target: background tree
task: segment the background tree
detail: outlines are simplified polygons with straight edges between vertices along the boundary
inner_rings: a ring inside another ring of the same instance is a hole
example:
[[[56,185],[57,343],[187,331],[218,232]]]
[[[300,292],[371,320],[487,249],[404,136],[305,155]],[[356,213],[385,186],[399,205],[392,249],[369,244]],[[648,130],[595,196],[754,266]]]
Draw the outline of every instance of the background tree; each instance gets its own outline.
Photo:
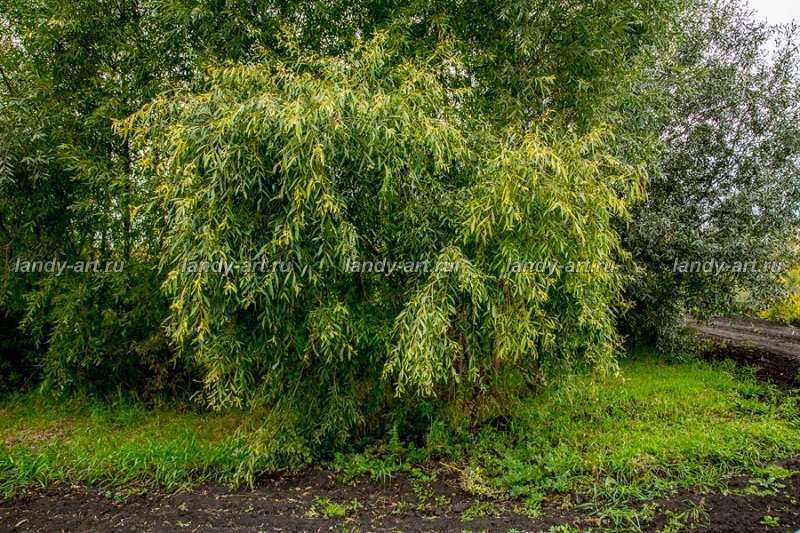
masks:
[[[160,279],[151,264],[159,249],[152,233],[152,222],[136,213],[136,207],[148,194],[142,177],[133,170],[129,142],[115,134],[111,126],[155,95],[166,77],[180,77],[180,56],[165,43],[153,38],[165,30],[144,17],[137,2],[1,2],[4,46],[0,55],[3,80],[0,149],[3,161],[0,183],[0,204],[7,274],[16,260],[98,261],[101,266],[110,261],[125,262],[124,270],[99,275],[5,274],[1,304],[4,315],[24,328],[23,336],[31,338],[41,349],[33,358],[51,386],[57,389],[85,388],[98,391],[139,390],[148,382],[157,388],[167,382],[168,351],[159,327],[166,311],[159,289]]]
[[[703,1],[684,15],[675,46],[664,51],[651,79],[653,85],[664,89],[650,119],[660,132],[664,150],[651,174],[647,201],[638,207],[625,241],[643,270],[629,289],[637,307],[628,316],[631,327],[642,337],[673,348],[680,321],[687,311],[701,317],[735,312],[742,301],[762,302],[775,296],[783,286],[779,281],[780,272],[763,271],[764,263],[792,264],[800,212],[800,58],[796,27],[775,27],[756,20],[746,2]],[[691,262],[713,261],[730,265],[753,261],[759,268],[745,272],[699,273],[676,272],[674,266]],[[646,115],[632,117],[640,123]]]
[[[674,4],[620,2],[614,19],[593,4],[559,13],[558,26],[575,35],[581,48],[572,71],[554,59],[569,46],[550,34],[529,33],[543,56],[526,60],[531,44],[523,41],[497,55],[503,45],[463,7],[446,2],[429,6],[421,18],[405,13],[372,37],[356,36],[348,52],[309,51],[293,25],[284,29],[285,42],[246,63],[230,63],[210,68],[189,87],[178,87],[139,111],[125,126],[159,195],[149,209],[163,213],[165,289],[170,300],[168,331],[181,356],[202,373],[205,400],[214,408],[279,404],[294,425],[289,444],[274,434],[269,440],[302,449],[303,438],[331,443],[394,418],[399,404],[418,414],[432,398],[463,403],[469,413],[512,406],[514,398],[556,371],[584,366],[612,369],[618,344],[615,316],[622,280],[615,271],[572,272],[565,265],[582,262],[612,264],[624,254],[612,221],[627,214],[627,203],[641,194],[642,164],[625,164],[615,156],[617,141],[638,142],[602,111],[625,95],[619,80],[634,80],[641,70],[637,54],[654,43]],[[458,270],[353,276],[344,264],[382,259],[460,264]],[[185,267],[220,260],[241,265],[251,261],[292,265],[289,270],[237,271],[226,277]],[[553,9],[542,4],[540,13],[495,18],[498,36],[524,30],[537,16],[556,25]],[[544,80],[527,80],[504,62],[541,61]],[[509,270],[516,263],[554,263],[556,271]],[[591,20],[614,31],[595,33]]]

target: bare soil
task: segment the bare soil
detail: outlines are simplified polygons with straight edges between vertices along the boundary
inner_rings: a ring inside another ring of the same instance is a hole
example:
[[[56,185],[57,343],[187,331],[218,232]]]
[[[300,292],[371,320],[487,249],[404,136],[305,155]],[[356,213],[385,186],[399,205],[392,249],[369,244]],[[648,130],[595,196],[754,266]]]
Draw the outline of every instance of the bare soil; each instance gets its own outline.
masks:
[[[536,519],[523,515],[519,503],[511,502],[499,503],[488,516],[465,521],[462,513],[481,501],[462,491],[454,478],[437,481],[430,489],[431,497],[421,500],[406,478],[400,476],[385,483],[365,481],[353,485],[338,483],[331,472],[316,470],[298,476],[273,480],[254,490],[231,491],[221,487],[211,486],[176,494],[147,493],[118,500],[108,493],[87,487],[62,487],[35,491],[0,505],[0,531],[265,531],[504,531],[545,531],[554,525],[566,524],[585,530],[605,529],[611,524],[585,511],[567,496],[556,496],[547,501]],[[642,528],[647,531],[660,531],[676,516],[685,515],[681,521],[699,531],[737,532],[750,531],[795,531],[800,525],[800,476],[799,472],[782,483],[786,486],[774,494],[760,495],[747,492],[752,486],[747,478],[734,479],[726,491],[706,493],[682,492],[658,501],[655,519]],[[320,514],[319,497],[357,507],[344,518],[326,518]],[[800,458],[784,463],[787,468],[800,471]],[[771,516],[773,527],[763,524]],[[700,510],[692,517],[685,516],[693,510]]]
[[[460,489],[455,478],[438,480],[424,491],[422,498],[405,476],[399,476],[384,483],[371,481],[348,484],[337,481],[333,472],[313,470],[301,475],[265,481],[258,489],[233,491],[215,485],[176,494],[147,493],[115,501],[102,491],[85,487],[64,487],[35,491],[9,502],[0,504],[0,531],[171,531],[318,531],[341,530],[378,531],[453,531],[470,530],[507,531],[513,529],[524,531],[546,530],[555,523],[578,521],[577,514],[560,508],[561,502],[554,500],[548,503],[541,518],[533,520],[517,511],[518,504],[511,502],[490,507],[486,515],[470,520],[462,520],[462,514],[479,500]],[[349,506],[348,516],[341,518],[325,518],[321,498]]]

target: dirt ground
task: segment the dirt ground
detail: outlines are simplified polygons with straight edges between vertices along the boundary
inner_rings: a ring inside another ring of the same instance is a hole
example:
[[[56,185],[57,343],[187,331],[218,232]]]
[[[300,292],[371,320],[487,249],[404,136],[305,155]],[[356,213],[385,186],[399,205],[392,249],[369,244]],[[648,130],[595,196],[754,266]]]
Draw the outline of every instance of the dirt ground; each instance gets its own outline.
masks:
[[[539,517],[529,519],[513,501],[486,511],[487,516],[465,521],[462,515],[466,510],[482,503],[459,489],[455,479],[439,480],[430,489],[431,497],[422,501],[405,478],[399,477],[386,483],[364,482],[353,485],[337,483],[330,472],[313,471],[298,477],[270,480],[257,489],[232,492],[220,487],[209,487],[178,494],[153,494],[130,496],[119,502],[111,495],[83,487],[65,487],[32,492],[11,502],[0,503],[0,530],[11,531],[350,531],[545,531],[558,524],[568,524],[584,531],[611,525],[584,511],[567,497],[556,497],[546,502]],[[702,531],[795,531],[800,525],[800,474],[782,482],[786,486],[774,494],[760,496],[746,492],[752,485],[747,478],[733,479],[727,491],[702,494],[690,492],[676,494],[657,503],[654,519],[643,530],[660,530],[676,517]],[[320,515],[320,498],[348,504],[353,508],[346,518],[329,519]],[[800,470],[799,458],[784,464],[789,469]],[[765,516],[772,517],[773,528],[764,524]]]
[[[35,490],[9,501],[0,501],[0,531],[335,531],[546,531],[556,525],[569,525],[581,530],[602,529],[612,526],[567,495],[556,495],[545,501],[538,517],[527,516],[519,502],[488,503],[461,490],[456,476],[442,477],[422,491],[402,475],[383,482],[365,481],[349,485],[336,480],[333,473],[314,469],[299,476],[264,480],[255,490],[230,491],[224,487],[210,486],[175,494],[119,494],[86,487],[59,487]],[[797,531],[800,524],[800,456],[782,464],[797,474],[766,490],[745,477],[732,480],[726,490],[708,493],[682,492],[653,503],[654,518],[641,526],[645,531],[656,531],[675,524],[692,525],[698,531],[738,532],[751,531]],[[712,341],[711,357],[728,357],[759,368],[758,375],[789,389],[797,386],[800,367],[800,336],[795,329],[750,319],[725,320],[695,326],[701,336]],[[346,517],[326,518],[326,502],[336,502]],[[618,524],[624,530],[631,530],[631,524]]]

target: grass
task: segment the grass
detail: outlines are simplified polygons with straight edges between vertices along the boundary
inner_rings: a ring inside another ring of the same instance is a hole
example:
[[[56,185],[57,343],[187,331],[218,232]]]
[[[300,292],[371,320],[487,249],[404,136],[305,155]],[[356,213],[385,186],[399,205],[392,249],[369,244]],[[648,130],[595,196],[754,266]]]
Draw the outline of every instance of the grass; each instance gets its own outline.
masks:
[[[479,437],[467,460],[466,477],[474,479],[474,483],[515,496],[534,498],[542,494],[572,492],[591,498],[622,502],[648,499],[678,487],[715,487],[727,476],[800,451],[800,428],[797,424],[797,404],[749,378],[735,376],[733,372],[698,363],[664,365],[652,359],[628,361],[619,377],[598,384],[588,379],[580,379],[566,387],[526,403],[519,411],[510,432],[487,431]]]
[[[419,456],[439,452],[451,469],[458,470],[463,488],[480,496],[518,498],[534,509],[539,498],[552,493],[573,493],[585,500],[602,501],[604,507],[650,499],[679,488],[719,486],[729,475],[750,472],[764,464],[800,452],[800,422],[796,397],[786,396],[729,366],[694,362],[666,364],[653,358],[641,357],[623,362],[620,375],[600,382],[585,376],[523,402],[502,430],[487,424],[475,437],[452,436],[445,428],[453,425],[443,422],[433,428],[425,450],[408,450],[408,461],[396,452],[386,453],[379,448],[354,455],[341,455],[335,464],[347,479],[366,474],[378,479],[409,468]]]
[[[542,496],[555,493],[573,493],[588,501],[601,501],[611,515],[627,502],[642,501],[679,487],[713,487],[732,474],[756,471],[768,486],[778,485],[785,472],[763,467],[776,459],[800,452],[800,428],[796,398],[782,394],[728,368],[696,362],[667,364],[651,358],[641,357],[623,362],[620,375],[600,381],[582,376],[522,402],[501,429],[487,425],[477,434],[453,431],[445,416],[432,426],[425,447],[404,446],[396,435],[388,444],[338,456],[331,466],[347,480],[366,474],[382,480],[404,470],[414,479],[426,480],[438,467],[458,471],[464,489],[493,498],[517,498],[534,513]],[[232,483],[241,478],[241,467],[251,459],[246,434],[257,416],[236,412],[214,415],[145,410],[131,405],[97,406],[80,400],[58,405],[39,396],[20,396],[7,399],[0,407],[0,490],[7,497],[26,487],[68,483],[93,484],[111,489],[159,486],[173,491],[200,482]],[[341,514],[339,510],[321,504],[322,514]]]
[[[137,406],[123,405],[95,405],[80,401],[58,404],[36,395],[9,398],[0,409],[0,490],[6,497],[27,486],[46,486],[58,483],[81,483],[108,487],[155,486],[176,490],[196,482],[215,481],[225,482],[233,479],[243,459],[244,447],[234,433],[245,417],[238,413],[215,415],[182,414],[172,411],[149,411]]]

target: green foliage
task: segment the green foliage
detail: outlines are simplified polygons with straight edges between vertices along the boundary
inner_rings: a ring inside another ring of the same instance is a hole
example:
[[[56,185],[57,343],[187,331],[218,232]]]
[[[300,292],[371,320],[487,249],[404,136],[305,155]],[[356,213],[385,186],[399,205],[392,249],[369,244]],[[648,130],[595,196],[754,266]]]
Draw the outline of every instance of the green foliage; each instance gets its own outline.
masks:
[[[285,436],[302,457],[302,443],[342,442],[355,432],[382,426],[391,410],[414,396],[483,404],[479,396],[512,398],[555,371],[584,363],[611,369],[618,340],[614,325],[621,279],[617,273],[509,272],[509,263],[530,261],[614,263],[624,255],[612,223],[641,192],[641,161],[622,161],[615,145],[639,143],[609,111],[627,96],[622,88],[639,77],[640,61],[678,5],[670,0],[616,0],[606,7],[587,2],[578,10],[546,2],[481,3],[480,10],[454,2],[284,2],[255,14],[242,4],[127,1],[123,4],[2,0],[0,12],[3,29],[0,205],[6,268],[16,259],[124,261],[124,270],[98,275],[3,276],[0,304],[12,323],[19,322],[39,350],[33,355],[50,388],[71,391],[192,394],[195,379],[202,385],[198,399],[210,407],[279,405],[295,414]],[[347,273],[345,264],[382,259],[455,264],[459,268],[377,275]],[[191,269],[205,260],[240,265],[264,261],[268,269],[217,275]]]
[[[314,506],[309,511],[309,515],[315,516],[320,515],[328,519],[340,519],[345,518],[352,513],[358,511],[363,505],[357,500],[353,500],[348,504],[337,503],[326,498],[318,498],[315,499]]]
[[[714,486],[724,476],[740,467],[775,458],[800,446],[794,424],[799,416],[795,404],[772,399],[773,392],[751,381],[740,381],[727,374],[700,364],[661,365],[648,360],[629,362],[625,376],[600,385],[580,380],[534,402],[528,403],[515,420],[513,430],[506,434],[485,430],[478,439],[473,460],[468,470],[477,471],[487,483],[501,487],[515,495],[544,492],[566,492],[575,490],[611,500],[645,499],[670,488],[693,486]]]
[[[496,517],[500,515],[500,510],[491,502],[482,502],[471,505],[461,514],[461,520],[467,522],[472,521],[476,519],[490,517]]]
[[[182,374],[171,362],[160,324],[166,312],[157,272],[151,266],[159,247],[152,234],[153,221],[135,209],[150,192],[142,186],[143,177],[132,169],[129,143],[112,132],[112,121],[124,118],[152,96],[181,59],[163,54],[165,43],[154,41],[163,29],[139,18],[135,2],[111,3],[65,2],[18,2],[7,0],[0,2],[3,45],[0,54],[4,86],[0,93],[0,222],[0,244],[3,248],[4,273],[0,282],[0,313],[22,328],[38,350],[33,359],[52,388],[70,391],[81,389],[109,394],[122,390],[151,394],[162,389],[175,393]],[[19,261],[97,262],[102,268],[114,261],[124,268],[91,276],[75,272],[28,274],[12,273],[12,265]]]
[[[127,0],[116,3],[69,0],[0,0],[0,256],[5,268],[0,281],[1,342],[14,350],[0,365],[5,385],[40,379],[51,390],[154,399],[166,393],[212,409],[250,408],[271,414],[243,440],[248,459],[236,475],[249,481],[255,471],[308,464],[320,450],[340,449],[352,439],[396,428],[404,434],[424,434],[436,412],[449,411],[465,434],[484,422],[502,426],[535,388],[578,369],[616,370],[623,286],[637,305],[633,330],[655,327],[663,338],[684,309],[718,310],[736,290],[766,287],[730,279],[679,279],[664,270],[677,257],[723,253],[780,259],[780,241],[796,221],[797,58],[791,32],[750,23],[739,8],[665,0],[456,2],[446,1],[271,2],[256,10],[241,2]],[[96,274],[13,274],[10,266],[19,260],[124,262],[123,270]],[[417,264],[388,273],[353,272],[348,267],[379,261]],[[447,425],[439,420],[430,436],[443,454],[453,452]],[[785,40],[770,59],[763,52],[764,42],[780,34]],[[212,261],[232,268],[221,273],[203,270]],[[741,135],[720,130],[734,123]]]
[[[759,309],[783,290],[780,280],[784,268],[795,264],[797,230],[800,225],[800,169],[798,165],[800,150],[800,62],[797,27],[775,27],[757,20],[746,1],[702,0],[686,11],[675,33],[674,46],[663,48],[650,71],[653,86],[660,88],[661,96],[651,98],[655,127],[660,133],[664,151],[651,171],[647,201],[635,210],[634,222],[626,233],[626,245],[643,269],[629,286],[629,294],[637,306],[628,319],[630,329],[645,340],[656,341],[673,351],[677,346],[676,329],[686,312],[702,317],[741,312],[743,307]],[[683,272],[679,264],[727,264],[723,271]],[[629,118],[637,124],[643,120],[637,107]],[[735,264],[752,266],[736,269]]]
[[[769,515],[764,515],[760,521],[761,524],[767,527],[771,528],[780,526],[780,517],[773,516]]]
[[[800,268],[793,268],[784,278],[787,294],[773,303],[765,310],[760,314],[765,318],[778,321],[800,325]]]
[[[751,494],[755,494],[765,496],[774,495],[787,486],[782,481],[793,476],[795,473],[777,465],[768,465],[754,470],[753,476],[749,481],[749,485],[744,492]]]
[[[164,487],[172,491],[198,482],[224,482],[234,479],[240,464],[244,461],[246,450],[234,432],[244,419],[243,415],[233,412],[222,415],[181,414],[173,410],[151,411],[132,404],[96,404],[75,400],[65,403],[32,394],[8,399],[3,404],[0,419],[0,490],[6,496],[31,485],[41,486],[61,482],[90,484],[101,487]]]
[[[471,87],[444,85],[445,73],[463,63],[451,46],[441,45],[424,61],[411,60],[402,51],[408,37],[400,30],[379,35],[336,58],[304,53],[287,43],[288,60],[269,53],[254,63],[211,68],[198,85],[155,100],[132,117],[123,130],[133,139],[144,173],[154,176],[157,199],[147,210],[162,213],[164,288],[171,304],[167,330],[181,357],[202,373],[205,400],[214,408],[274,403],[279,397],[302,413],[315,441],[342,441],[394,396],[451,397],[519,393],[498,386],[509,371],[530,385],[553,371],[584,363],[612,370],[616,347],[615,312],[622,276],[611,270],[571,273],[560,266],[554,272],[514,271],[509,264],[532,262],[613,264],[622,253],[612,220],[626,215],[626,202],[641,192],[641,173],[612,156],[613,133],[602,124],[578,136],[559,121],[546,121],[522,134],[518,124],[495,128],[481,120]],[[429,270],[372,275],[348,273],[346,265],[384,259],[432,264]],[[244,266],[221,276],[192,267],[213,261]]]

